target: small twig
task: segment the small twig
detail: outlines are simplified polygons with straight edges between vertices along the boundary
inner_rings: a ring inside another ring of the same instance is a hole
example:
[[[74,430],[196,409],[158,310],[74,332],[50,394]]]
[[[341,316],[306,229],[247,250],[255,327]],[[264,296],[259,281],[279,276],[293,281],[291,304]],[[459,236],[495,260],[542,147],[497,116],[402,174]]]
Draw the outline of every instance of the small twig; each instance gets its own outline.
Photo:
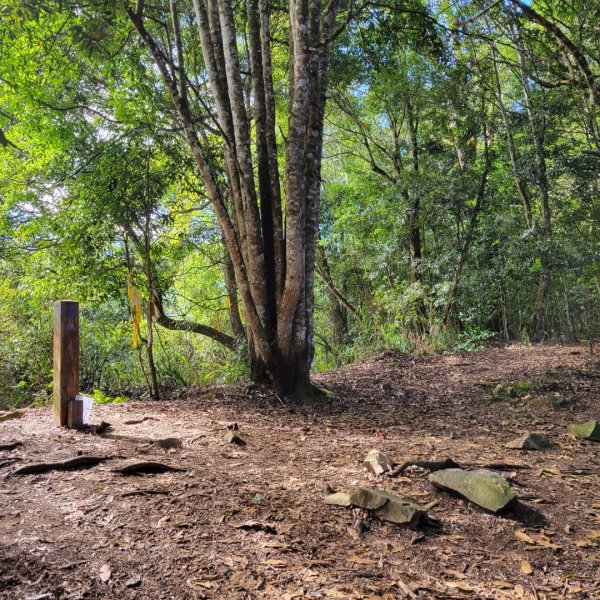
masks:
[[[122,493],[120,497],[124,498],[139,495],[169,495],[172,493],[167,490],[145,489],[138,489],[140,490],[135,490]]]
[[[140,424],[148,420],[159,420],[158,418],[149,416],[144,416],[143,418],[137,419],[128,420],[123,422],[124,425],[131,425]]]
[[[79,561],[72,562],[58,567],[56,567],[60,570],[65,570],[84,564],[85,564],[89,561],[83,560]]]

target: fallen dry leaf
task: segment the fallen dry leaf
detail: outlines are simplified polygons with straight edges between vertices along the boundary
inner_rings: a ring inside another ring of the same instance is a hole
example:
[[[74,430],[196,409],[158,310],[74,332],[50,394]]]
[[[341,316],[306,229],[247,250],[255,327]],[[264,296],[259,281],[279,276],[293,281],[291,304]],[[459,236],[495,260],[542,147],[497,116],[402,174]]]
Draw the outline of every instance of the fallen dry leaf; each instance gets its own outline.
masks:
[[[170,515],[165,515],[159,519],[155,525],[155,528],[160,528],[164,526],[170,519]]]
[[[283,567],[287,566],[287,562],[283,560],[277,559],[269,559],[265,561],[265,564],[273,566],[282,567]]]
[[[585,534],[588,539],[593,540],[600,539],[600,530],[593,530],[586,532],[586,534]]]
[[[330,598],[346,599],[348,598],[348,594],[347,592],[343,592],[339,590],[333,589],[323,589],[322,592],[325,596],[325,597]]]
[[[531,564],[526,560],[521,560],[520,565],[520,571],[526,575],[531,575],[533,572],[533,568]]]
[[[444,582],[447,587],[458,589],[465,591],[474,591],[474,588],[469,584],[463,581],[448,581]]]
[[[575,545],[580,548],[585,548],[596,547],[596,544],[595,544],[589,540],[585,539],[586,540],[582,539],[580,540],[576,540]]]
[[[364,558],[357,556],[353,555],[355,556],[350,556],[347,560],[347,561],[355,564],[366,565],[370,565],[377,564],[378,561],[372,559]]]
[[[102,565],[99,570],[99,577],[101,581],[105,583],[109,581],[111,577],[112,573],[111,566],[107,563],[103,565]]]
[[[192,589],[197,590],[207,589],[211,589],[214,585],[210,582],[205,580],[201,580],[197,578],[191,578],[186,580],[186,585]]]
[[[534,539],[530,536],[526,534],[523,530],[518,530],[514,532],[514,534],[517,539],[526,543],[534,545],[536,543]]]
[[[444,572],[458,579],[466,579],[467,577],[465,574],[459,571],[452,569],[446,569]]]

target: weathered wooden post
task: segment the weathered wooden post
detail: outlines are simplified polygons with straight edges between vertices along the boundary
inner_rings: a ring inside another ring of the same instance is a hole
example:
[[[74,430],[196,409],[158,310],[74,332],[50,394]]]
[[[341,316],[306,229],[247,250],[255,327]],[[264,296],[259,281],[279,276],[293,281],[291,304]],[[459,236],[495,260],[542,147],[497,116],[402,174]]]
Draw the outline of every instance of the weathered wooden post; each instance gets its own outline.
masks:
[[[59,426],[70,426],[80,424],[80,417],[73,415],[71,410],[72,402],[79,391],[79,366],[80,356],[79,333],[79,303],[74,301],[57,301],[54,306],[54,370],[53,411],[55,424]]]

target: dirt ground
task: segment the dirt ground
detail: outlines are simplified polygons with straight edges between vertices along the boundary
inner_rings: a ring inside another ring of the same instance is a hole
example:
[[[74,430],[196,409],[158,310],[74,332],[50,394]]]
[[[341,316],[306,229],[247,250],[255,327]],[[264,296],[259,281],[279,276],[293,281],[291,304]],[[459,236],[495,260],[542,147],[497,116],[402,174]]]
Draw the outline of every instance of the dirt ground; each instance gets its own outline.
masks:
[[[198,391],[189,397],[159,402],[141,401],[93,407],[92,422],[108,421],[113,428],[101,435],[58,429],[52,425],[51,407],[28,409],[24,418],[0,423],[0,445],[19,440],[23,446],[0,452],[0,598],[221,598],[345,598],[600,598],[600,444],[575,440],[566,431],[567,423],[600,418],[600,360],[585,346],[513,345],[465,354],[419,357],[389,353],[316,377],[316,381],[334,394],[316,405],[299,407],[259,392],[226,386]],[[370,449],[377,447],[395,460],[452,458],[464,466],[506,463],[502,472],[520,498],[517,507],[498,517],[430,485],[426,471],[414,467],[395,478],[371,476],[361,463]],[[429,513],[436,521],[414,529],[371,520],[361,537],[353,527],[352,510],[323,504],[325,484],[341,492],[362,486],[386,488],[418,503],[439,502]],[[112,458],[92,468],[19,476],[10,473],[25,464],[73,458],[79,453]],[[555,444],[541,452],[505,449],[504,443],[527,430],[547,435]],[[158,461],[186,470],[153,475],[123,476],[113,470],[136,460]],[[226,442],[227,426],[236,421],[247,446],[235,446]],[[492,395],[496,382],[516,384],[516,397]],[[182,448],[163,449],[152,442],[169,437],[181,439]],[[152,416],[137,425],[125,422]]]

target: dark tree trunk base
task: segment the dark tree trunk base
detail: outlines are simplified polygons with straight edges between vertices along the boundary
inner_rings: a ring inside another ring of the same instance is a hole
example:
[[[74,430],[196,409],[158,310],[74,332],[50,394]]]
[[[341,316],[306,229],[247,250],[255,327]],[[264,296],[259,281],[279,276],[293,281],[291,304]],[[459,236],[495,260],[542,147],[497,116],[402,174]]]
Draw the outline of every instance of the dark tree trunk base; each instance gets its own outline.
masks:
[[[300,404],[307,404],[312,403],[326,396],[324,392],[310,381],[310,375],[305,366],[305,361],[299,361],[302,365],[286,364],[281,361],[270,369],[260,360],[254,358],[251,362],[251,372],[252,380],[259,386],[270,390],[278,396]]]

